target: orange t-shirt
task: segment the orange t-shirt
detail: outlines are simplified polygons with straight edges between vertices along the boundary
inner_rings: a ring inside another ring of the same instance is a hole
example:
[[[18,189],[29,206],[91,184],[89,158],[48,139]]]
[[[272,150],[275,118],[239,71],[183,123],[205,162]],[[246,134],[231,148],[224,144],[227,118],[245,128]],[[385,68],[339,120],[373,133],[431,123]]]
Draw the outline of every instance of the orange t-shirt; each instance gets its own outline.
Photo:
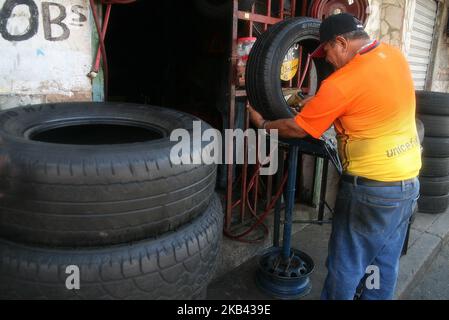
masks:
[[[407,61],[399,50],[386,44],[381,44],[365,53],[356,55],[350,62],[323,81],[319,90],[314,98],[308,102],[301,112],[295,118],[296,123],[313,137],[318,138],[334,123],[337,134],[339,155],[346,173],[380,181],[395,181],[417,177],[421,164],[420,146],[415,123],[415,95],[413,82]]]

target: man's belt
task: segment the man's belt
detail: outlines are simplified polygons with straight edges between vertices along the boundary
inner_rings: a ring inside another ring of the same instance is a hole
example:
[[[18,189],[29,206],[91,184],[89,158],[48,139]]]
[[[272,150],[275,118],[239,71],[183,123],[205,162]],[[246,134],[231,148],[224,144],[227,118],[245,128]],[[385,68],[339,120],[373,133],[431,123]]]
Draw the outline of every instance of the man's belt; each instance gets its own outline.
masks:
[[[399,181],[379,181],[366,178],[358,176],[355,176],[344,174],[341,176],[341,180],[355,185],[361,185],[377,187],[388,186],[400,186],[404,183],[408,183],[414,181],[415,178]]]

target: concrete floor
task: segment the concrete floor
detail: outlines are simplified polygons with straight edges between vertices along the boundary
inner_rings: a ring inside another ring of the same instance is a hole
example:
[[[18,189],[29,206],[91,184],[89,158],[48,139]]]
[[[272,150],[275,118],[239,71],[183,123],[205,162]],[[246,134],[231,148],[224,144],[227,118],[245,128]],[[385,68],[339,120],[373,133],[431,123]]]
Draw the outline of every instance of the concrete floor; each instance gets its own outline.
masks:
[[[417,283],[414,289],[409,293],[405,295],[404,299],[423,300],[449,300],[449,243],[446,243],[436,258],[435,258],[426,272],[422,280]]]
[[[402,257],[400,263],[400,270],[396,294],[396,299],[449,299],[449,248],[447,244],[449,237],[449,210],[441,214],[431,214],[417,213],[411,229],[407,255]],[[260,252],[236,268],[223,274],[214,280],[208,287],[207,300],[268,300],[273,298],[262,292],[255,284],[255,275],[260,254]],[[327,224],[321,226],[317,225],[306,225],[294,233],[292,237],[292,247],[299,249],[311,256],[315,264],[315,268],[310,277],[312,284],[312,289],[309,294],[301,299],[308,300],[319,299],[321,291],[327,271],[325,267],[325,260],[327,256],[327,247],[331,226]],[[431,271],[426,272],[430,265]]]
[[[217,279],[209,285],[207,299],[218,300],[249,300],[269,300],[273,298],[262,292],[255,284],[255,274],[257,267],[259,256],[255,256],[237,268]],[[330,234],[330,224],[320,226],[316,225],[308,225],[303,229],[295,233],[292,238],[292,247],[305,252],[314,260],[315,268],[310,278],[312,283],[312,288],[310,293],[301,299],[319,299],[321,290],[327,270],[324,265],[327,254],[327,244]]]

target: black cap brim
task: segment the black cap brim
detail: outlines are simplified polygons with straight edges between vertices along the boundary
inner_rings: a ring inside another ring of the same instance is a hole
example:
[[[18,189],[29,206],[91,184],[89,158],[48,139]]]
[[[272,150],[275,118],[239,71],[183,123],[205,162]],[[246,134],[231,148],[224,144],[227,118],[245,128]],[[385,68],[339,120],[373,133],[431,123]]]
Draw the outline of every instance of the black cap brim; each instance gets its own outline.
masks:
[[[314,58],[324,58],[326,54],[324,49],[325,43],[322,43],[312,52],[311,57]]]

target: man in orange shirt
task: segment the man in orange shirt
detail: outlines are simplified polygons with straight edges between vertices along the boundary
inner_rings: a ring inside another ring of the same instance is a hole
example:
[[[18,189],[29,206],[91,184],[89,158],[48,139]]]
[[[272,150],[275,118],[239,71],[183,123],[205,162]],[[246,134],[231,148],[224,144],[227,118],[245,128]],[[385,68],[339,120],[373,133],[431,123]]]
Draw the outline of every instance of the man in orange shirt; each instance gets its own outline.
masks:
[[[327,263],[328,272],[322,293],[322,299],[353,299],[359,285],[363,283],[366,271],[379,270],[380,281],[362,290],[361,299],[393,299],[396,284],[400,257],[409,219],[415,207],[419,193],[418,173],[421,166],[420,150],[415,121],[415,96],[412,78],[407,62],[401,52],[393,47],[370,40],[361,23],[351,15],[344,13],[331,16],[324,20],[320,27],[320,47],[312,54],[312,58],[325,58],[337,70],[323,82],[317,94],[308,100],[301,112],[293,118],[270,121],[264,120],[260,114],[250,108],[251,121],[258,127],[268,130],[277,129],[280,136],[287,138],[302,138],[308,135],[318,139],[333,123],[337,133],[338,146],[343,168],[334,214]]]

